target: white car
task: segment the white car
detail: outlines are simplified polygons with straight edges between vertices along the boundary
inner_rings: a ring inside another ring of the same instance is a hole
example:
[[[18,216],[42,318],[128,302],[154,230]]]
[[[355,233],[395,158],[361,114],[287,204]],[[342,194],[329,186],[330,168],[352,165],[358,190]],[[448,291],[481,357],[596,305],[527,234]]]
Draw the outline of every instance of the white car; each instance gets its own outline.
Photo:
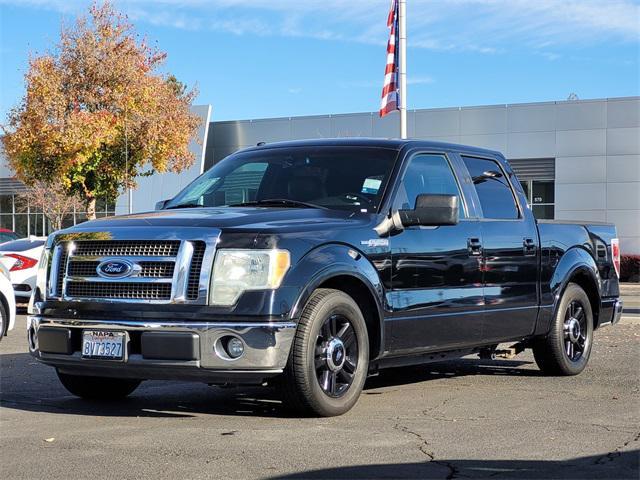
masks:
[[[6,335],[8,331],[13,329],[15,323],[16,309],[14,291],[9,278],[9,273],[6,267],[0,263],[0,340]]]
[[[31,237],[4,243],[0,245],[0,261],[9,271],[10,280],[14,290],[17,302],[28,302],[36,283],[36,278],[38,266],[47,237],[37,237],[31,236]]]

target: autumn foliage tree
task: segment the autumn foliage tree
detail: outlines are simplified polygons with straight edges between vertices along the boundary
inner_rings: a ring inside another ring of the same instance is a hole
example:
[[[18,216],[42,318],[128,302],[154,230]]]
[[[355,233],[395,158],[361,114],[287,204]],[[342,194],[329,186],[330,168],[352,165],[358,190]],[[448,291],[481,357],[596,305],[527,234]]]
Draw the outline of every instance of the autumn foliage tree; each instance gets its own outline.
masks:
[[[189,110],[196,91],[187,89],[171,75],[163,75],[158,71],[167,56],[136,35],[132,24],[110,4],[92,4],[88,16],[79,18],[72,26],[62,28],[59,43],[54,51],[31,58],[25,78],[26,92],[20,104],[10,112],[2,141],[9,163],[18,177],[28,185],[38,182],[61,183],[65,193],[83,197],[89,219],[95,218],[96,198],[112,201],[126,188],[135,186],[137,177],[155,172],[179,171],[191,165],[193,158],[188,146],[199,124],[199,118]]]

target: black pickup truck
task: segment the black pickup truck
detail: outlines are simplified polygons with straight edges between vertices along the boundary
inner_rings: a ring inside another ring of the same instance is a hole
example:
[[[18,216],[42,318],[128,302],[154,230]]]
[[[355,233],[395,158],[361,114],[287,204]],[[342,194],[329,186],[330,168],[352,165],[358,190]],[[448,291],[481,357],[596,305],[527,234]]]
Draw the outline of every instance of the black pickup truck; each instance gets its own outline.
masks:
[[[619,246],[613,224],[536,221],[511,166],[500,153],[471,147],[413,140],[337,139],[265,144],[231,155],[200,176],[173,199],[160,202],[156,211],[93,221],[50,235],[43,256],[28,318],[28,339],[31,353],[41,362],[55,367],[62,383],[72,394],[91,399],[118,399],[131,393],[145,379],[195,380],[213,384],[260,384],[276,386],[291,405],[307,413],[326,416],[342,414],[355,405],[368,375],[387,367],[424,363],[475,354],[485,358],[532,349],[538,366],[548,375],[576,375],[586,367],[592,348],[594,329],[618,322],[623,307],[619,297]]]

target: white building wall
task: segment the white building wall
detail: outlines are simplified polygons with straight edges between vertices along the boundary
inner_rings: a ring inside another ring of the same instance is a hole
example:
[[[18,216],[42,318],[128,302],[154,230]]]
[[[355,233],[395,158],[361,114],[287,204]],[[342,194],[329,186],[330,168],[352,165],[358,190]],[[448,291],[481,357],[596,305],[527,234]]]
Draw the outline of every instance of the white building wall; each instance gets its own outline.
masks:
[[[192,106],[192,111],[198,115],[202,120],[195,139],[190,143],[190,149],[194,154],[194,163],[190,168],[179,173],[156,174],[148,177],[142,177],[138,179],[138,187],[132,191],[132,212],[136,213],[154,210],[156,202],[173,197],[189,183],[204,171],[205,153],[211,113],[211,105]],[[116,205],[116,215],[129,213],[129,196],[126,192],[118,198]]]
[[[555,218],[613,222],[617,226],[623,252],[640,253],[640,97],[593,100],[417,110],[408,112],[409,137],[472,145],[502,151],[508,159],[556,158],[555,196]],[[376,112],[351,114],[218,122],[212,123],[213,137],[208,155],[209,163],[217,161],[239,149],[264,141],[269,142],[292,139],[354,136],[369,137],[398,137],[398,119],[395,113],[380,120]]]

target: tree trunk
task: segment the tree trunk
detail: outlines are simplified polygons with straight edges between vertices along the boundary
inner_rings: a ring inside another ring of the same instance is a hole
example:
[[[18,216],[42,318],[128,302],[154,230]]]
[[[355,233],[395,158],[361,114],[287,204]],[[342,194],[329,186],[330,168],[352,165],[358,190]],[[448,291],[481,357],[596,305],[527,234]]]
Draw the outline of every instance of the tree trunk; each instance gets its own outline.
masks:
[[[87,214],[87,218],[89,221],[97,219],[96,218],[96,200],[95,196],[87,195],[85,199],[86,203]]]
[[[59,231],[62,227],[63,216],[55,213],[52,214],[48,215],[47,216],[47,217],[50,223],[50,227],[52,232]]]

